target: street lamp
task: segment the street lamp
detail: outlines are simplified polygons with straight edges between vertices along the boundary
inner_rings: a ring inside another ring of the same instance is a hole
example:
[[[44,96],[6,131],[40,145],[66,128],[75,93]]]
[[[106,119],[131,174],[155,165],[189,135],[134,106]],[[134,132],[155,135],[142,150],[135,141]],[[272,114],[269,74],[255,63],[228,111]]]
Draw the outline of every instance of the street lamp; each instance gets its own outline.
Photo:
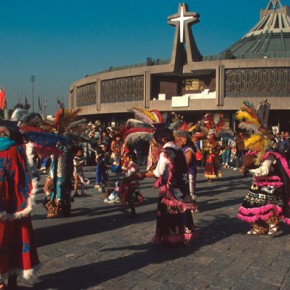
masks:
[[[32,83],[32,112],[34,112],[34,85],[36,76],[32,75],[31,76],[30,80]]]

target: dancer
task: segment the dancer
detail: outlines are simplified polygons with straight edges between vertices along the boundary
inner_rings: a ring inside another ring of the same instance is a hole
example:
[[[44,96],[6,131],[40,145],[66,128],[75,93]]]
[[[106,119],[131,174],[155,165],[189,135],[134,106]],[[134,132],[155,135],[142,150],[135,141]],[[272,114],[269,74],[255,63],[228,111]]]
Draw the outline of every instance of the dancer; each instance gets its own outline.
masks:
[[[54,154],[52,159],[53,177],[53,189],[51,199],[46,205],[48,211],[47,218],[51,218],[59,216],[69,216],[71,211],[71,192],[74,166],[73,165],[73,160],[74,156],[73,152],[74,148],[73,143],[73,138],[77,138],[87,125],[85,119],[79,119],[78,114],[81,110],[79,108],[74,111],[65,110],[62,106],[55,114],[54,125],[59,135],[64,135],[66,142],[59,142],[56,146],[61,153],[60,155]]]
[[[153,136],[156,142],[163,146],[163,150],[160,155],[159,160],[155,169],[139,174],[139,178],[143,179],[147,177],[153,177],[158,178],[154,186],[159,188],[159,198],[157,208],[157,218],[156,233],[152,243],[159,244],[173,244],[187,243],[193,240],[194,234],[194,225],[191,210],[195,210],[195,206],[189,193],[188,174],[185,158],[183,153],[174,142],[174,137],[171,130],[164,127],[156,130]]]
[[[27,280],[31,279],[34,274],[34,269],[39,263],[37,252],[33,237],[33,230],[30,215],[34,201],[34,197],[36,190],[36,181],[32,180],[31,169],[32,163],[28,161],[33,159],[26,154],[25,147],[22,136],[15,122],[9,121],[0,121],[0,157],[1,161],[0,198],[0,289],[17,289],[17,277],[18,275]],[[4,285],[4,280],[8,275],[8,285]]]
[[[127,203],[129,206],[131,211],[129,217],[135,217],[136,213],[133,196],[134,192],[139,189],[139,183],[137,179],[138,174],[139,170],[135,162],[136,157],[135,153],[132,152],[127,154],[125,162],[126,166],[127,167],[123,168],[125,176],[122,181],[120,185],[119,193],[118,194],[124,208],[125,208]],[[140,198],[143,198],[142,197],[140,193]]]
[[[83,167],[85,163],[84,155],[84,151],[82,147],[76,150],[76,153],[73,159],[74,170],[73,174],[74,180],[74,197],[82,197],[87,196],[87,195],[84,190],[84,186],[85,184],[89,184],[89,179],[85,177],[83,169]],[[78,186],[80,182],[81,192],[79,195],[78,190]]]
[[[239,127],[247,130],[251,134],[249,138],[245,140],[245,148],[252,152],[246,154],[246,160],[252,159],[252,163],[257,167],[248,171],[254,176],[252,184],[243,201],[242,205],[239,209],[238,218],[251,224],[252,228],[246,233],[252,235],[264,234],[273,235],[278,231],[281,218],[285,223],[290,224],[289,196],[290,190],[290,185],[289,181],[290,171],[287,165],[287,161],[277,152],[269,151],[269,140],[266,134],[266,130],[261,125],[265,123],[260,120],[256,111],[251,103],[245,102],[245,106],[236,114],[236,118],[241,121]]]
[[[179,148],[181,148],[184,153],[188,169],[189,182],[189,186],[190,194],[195,204],[196,208],[195,207],[195,212],[199,212],[198,204],[197,203],[196,188],[197,166],[196,162],[197,163],[195,154],[197,150],[194,144],[191,140],[191,133],[187,131],[188,126],[183,125],[182,127],[175,131],[174,132],[175,141]]]
[[[204,175],[208,180],[208,182],[212,182],[216,179],[222,176],[222,174],[220,168],[219,154],[220,152],[221,146],[218,141],[216,141],[215,135],[215,131],[209,131],[207,142],[205,143],[203,148],[205,153],[206,158],[205,159],[205,168]]]

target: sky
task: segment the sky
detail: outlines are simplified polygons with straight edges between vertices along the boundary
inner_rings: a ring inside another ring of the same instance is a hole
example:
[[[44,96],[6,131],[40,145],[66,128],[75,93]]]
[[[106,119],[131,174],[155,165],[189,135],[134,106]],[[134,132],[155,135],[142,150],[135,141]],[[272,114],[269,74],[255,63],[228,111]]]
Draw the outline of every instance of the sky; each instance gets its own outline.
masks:
[[[108,0],[104,1],[94,0],[25,0],[0,0],[1,7],[0,26],[0,88],[5,88],[8,108],[12,108],[20,101],[24,102],[25,95],[32,106],[32,92],[34,87],[34,111],[39,113],[38,98],[42,101],[46,96],[47,102],[46,114],[54,114],[58,108],[57,99],[62,100],[67,107],[68,92],[71,85],[74,81],[81,79],[86,75],[97,73],[110,67],[145,63],[147,57],[164,60],[171,59],[175,28],[167,23],[168,17],[178,12],[178,5],[183,1],[171,0],[148,0],[144,1],[122,0]],[[187,0],[188,10],[200,14],[200,22],[192,26],[193,36],[202,55],[211,55],[220,53],[247,33],[260,20],[260,10],[267,7],[269,0],[220,0]],[[290,0],[281,0],[282,5],[290,5]],[[31,76],[35,76],[35,81],[31,82]]]

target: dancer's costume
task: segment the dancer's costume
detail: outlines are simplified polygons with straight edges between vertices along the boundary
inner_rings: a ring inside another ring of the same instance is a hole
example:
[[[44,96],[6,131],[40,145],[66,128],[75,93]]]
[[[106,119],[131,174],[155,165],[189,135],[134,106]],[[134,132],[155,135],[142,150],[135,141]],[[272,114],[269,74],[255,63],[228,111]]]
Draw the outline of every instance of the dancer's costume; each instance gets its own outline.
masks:
[[[25,279],[30,279],[34,274],[34,269],[39,263],[37,252],[34,242],[32,225],[30,215],[34,201],[34,197],[36,190],[36,180],[32,180],[32,158],[28,158],[26,151],[31,151],[30,149],[26,149],[20,132],[16,122],[8,121],[0,121],[1,132],[6,129],[7,134],[1,134],[0,141],[0,280],[9,274],[16,274]]]
[[[239,127],[251,132],[251,136],[245,140],[245,148],[250,149],[254,155],[255,169],[248,170],[254,177],[251,187],[245,197],[243,204],[239,209],[238,218],[253,225],[248,234],[272,234],[276,233],[279,227],[279,223],[280,219],[290,225],[289,197],[290,189],[290,184],[289,180],[290,172],[286,161],[279,153],[269,151],[269,141],[265,131],[261,124],[265,123],[259,118],[258,113],[254,108],[252,104],[245,102],[245,106],[236,114],[237,119],[241,121]]]
[[[48,211],[47,217],[50,218],[60,216],[68,216],[71,211],[71,195],[73,171],[74,170],[73,161],[74,156],[73,147],[73,138],[77,138],[86,126],[86,119],[79,119],[78,114],[80,109],[72,111],[61,108],[56,112],[55,116],[54,125],[58,134],[63,135],[63,137],[66,142],[59,142],[55,145],[60,152],[60,154],[54,154],[52,159],[53,177],[53,187],[50,201],[45,206]]]
[[[134,161],[130,161],[124,169],[123,169],[125,177],[123,179],[120,185],[120,187],[118,195],[124,207],[126,206],[126,202],[129,202],[127,203],[133,202],[133,193],[134,191],[139,189],[139,182],[136,178],[137,174],[138,174],[139,170],[137,166]]]
[[[239,210],[238,218],[247,222],[253,224],[253,233],[266,234],[266,233],[270,234],[275,232],[279,225],[279,219],[289,224],[290,224],[288,203],[289,199],[290,185],[289,181],[290,171],[288,167],[287,162],[279,153],[273,152],[267,152],[262,158],[260,166],[256,169],[249,170],[254,176],[252,184],[246,196],[242,205]]]
[[[204,176],[209,180],[213,180],[222,177],[222,173],[220,169],[219,155],[220,149],[221,148],[219,142],[215,140],[210,140],[208,139],[203,148],[206,157],[205,161],[205,165]]]
[[[150,162],[154,161],[154,164],[149,164],[148,171],[152,172],[158,178],[155,183],[155,187],[159,188],[159,196],[157,208],[157,214],[156,233],[152,243],[159,244],[177,244],[191,242],[194,236],[194,225],[191,210],[195,210],[195,206],[189,192],[188,173],[187,166],[183,152],[177,146],[174,142],[168,142],[160,149],[161,140],[164,132],[172,135],[172,131],[166,128],[163,116],[156,110],[147,111],[146,109],[134,108],[130,110],[135,114],[135,120],[128,120],[127,125],[128,129],[124,138],[125,142],[133,142],[140,139],[151,140],[151,146],[148,158]],[[129,127],[134,124],[133,128]]]
[[[195,206],[189,193],[188,172],[183,152],[172,142],[167,142],[163,148],[164,150],[161,154],[156,169],[154,170],[154,174],[158,179],[153,186],[159,188],[159,197],[157,209],[157,216],[156,233],[153,242],[157,244],[163,243],[174,244],[185,243],[191,241],[194,236],[194,225],[191,210],[195,210]]]
[[[73,165],[73,158],[72,145],[66,146],[59,146],[61,153],[60,155],[54,155],[52,159],[53,177],[53,182],[52,191],[51,195],[50,200],[45,206],[48,211],[47,217],[50,218],[55,217],[60,215],[67,216],[70,214],[71,208],[71,191],[72,187]]]

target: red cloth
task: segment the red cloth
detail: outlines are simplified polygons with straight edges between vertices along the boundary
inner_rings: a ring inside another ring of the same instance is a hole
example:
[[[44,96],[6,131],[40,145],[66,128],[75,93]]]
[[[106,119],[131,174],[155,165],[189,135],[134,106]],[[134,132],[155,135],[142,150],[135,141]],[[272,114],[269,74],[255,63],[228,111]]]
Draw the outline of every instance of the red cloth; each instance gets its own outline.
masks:
[[[202,156],[203,157],[201,152],[198,151],[194,154],[196,155],[196,160],[202,160]]]
[[[1,167],[0,168],[0,212],[4,210],[5,211],[10,214],[18,214],[26,209],[29,205],[29,198],[32,190],[32,186],[31,182],[26,165],[26,160],[25,149],[23,145],[18,146],[14,145],[8,149],[0,152]]]
[[[20,270],[27,270],[31,269],[39,263],[37,252],[33,239],[33,231],[30,217],[26,217],[19,220],[9,221],[0,221],[0,274],[4,274],[13,269]]]
[[[0,151],[0,158],[1,162],[0,171],[0,216],[4,215],[4,220],[0,220],[0,274],[4,274],[12,270],[16,270],[20,271],[27,270],[32,270],[39,262],[36,248],[33,241],[33,231],[30,217],[32,185],[26,165],[26,155],[24,145],[13,145],[6,150]],[[22,272],[24,278],[30,278],[27,272]]]
[[[0,92],[0,109],[3,110],[5,109],[5,92],[6,94],[5,89],[1,89]]]

